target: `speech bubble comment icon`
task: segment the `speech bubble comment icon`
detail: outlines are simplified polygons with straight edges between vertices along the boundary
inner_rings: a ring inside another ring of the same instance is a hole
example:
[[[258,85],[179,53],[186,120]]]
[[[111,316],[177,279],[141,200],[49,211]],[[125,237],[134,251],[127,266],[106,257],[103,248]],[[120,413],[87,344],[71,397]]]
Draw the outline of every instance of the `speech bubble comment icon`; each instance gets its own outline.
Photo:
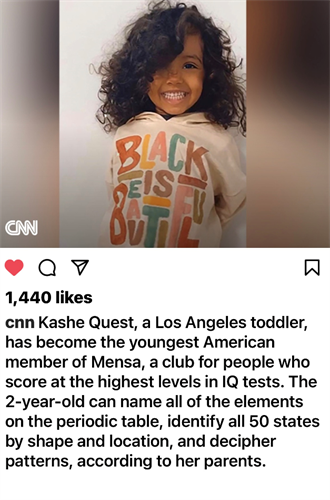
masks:
[[[54,262],[52,260],[48,259],[43,259],[39,264],[39,272],[44,276],[56,276],[56,266]]]

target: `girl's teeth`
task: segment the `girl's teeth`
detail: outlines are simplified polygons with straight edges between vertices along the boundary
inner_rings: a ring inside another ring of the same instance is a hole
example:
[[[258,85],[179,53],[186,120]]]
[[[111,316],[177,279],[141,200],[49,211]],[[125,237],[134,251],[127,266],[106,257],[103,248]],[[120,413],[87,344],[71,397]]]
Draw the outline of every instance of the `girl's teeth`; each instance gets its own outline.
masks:
[[[171,99],[175,100],[184,98],[186,94],[187,93],[181,92],[179,93],[164,93],[165,98],[167,99]]]

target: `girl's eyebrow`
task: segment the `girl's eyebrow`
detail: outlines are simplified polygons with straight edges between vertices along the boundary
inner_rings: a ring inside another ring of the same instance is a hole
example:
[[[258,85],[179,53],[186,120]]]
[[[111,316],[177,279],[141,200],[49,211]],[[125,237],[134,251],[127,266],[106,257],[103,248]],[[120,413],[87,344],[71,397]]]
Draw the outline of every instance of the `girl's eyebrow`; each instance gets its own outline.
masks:
[[[200,58],[196,55],[187,55],[183,56],[187,59],[189,58],[190,59],[194,59],[198,60],[202,65],[202,62]]]

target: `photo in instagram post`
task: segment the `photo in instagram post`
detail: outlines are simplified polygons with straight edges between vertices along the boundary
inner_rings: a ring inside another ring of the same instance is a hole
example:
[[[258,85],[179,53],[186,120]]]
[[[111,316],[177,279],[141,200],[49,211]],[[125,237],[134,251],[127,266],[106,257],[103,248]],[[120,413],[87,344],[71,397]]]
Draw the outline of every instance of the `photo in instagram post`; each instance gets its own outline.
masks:
[[[0,322],[2,329],[0,356],[0,500],[330,500],[330,385],[329,50],[330,3],[325,1],[205,0],[92,0],[30,1],[1,3],[1,145]]]
[[[223,229],[245,205],[246,181],[240,165],[242,156],[244,164],[245,106],[245,92],[242,63],[245,58],[245,4],[241,3],[233,10],[228,3],[207,3],[198,9],[181,4],[175,7],[165,0],[148,6],[143,2],[117,4],[116,15],[113,15],[114,3],[65,3],[61,11],[61,50],[63,57],[61,68],[61,204],[61,240],[64,246],[95,246],[96,240],[103,247],[219,247]],[[232,246],[246,246],[244,213],[231,231],[228,242]],[[223,26],[229,26],[233,32],[239,57],[235,58],[231,40]],[[104,165],[109,165],[106,172],[106,182],[109,198],[105,198],[104,179]],[[89,61],[94,61],[90,69],[99,76],[92,78],[87,71]],[[91,21],[95,26],[91,41]],[[95,114],[102,127],[92,119]],[[78,80],[81,91],[76,91]],[[72,23],[76,23],[77,36]],[[76,199],[73,208],[72,197]]]

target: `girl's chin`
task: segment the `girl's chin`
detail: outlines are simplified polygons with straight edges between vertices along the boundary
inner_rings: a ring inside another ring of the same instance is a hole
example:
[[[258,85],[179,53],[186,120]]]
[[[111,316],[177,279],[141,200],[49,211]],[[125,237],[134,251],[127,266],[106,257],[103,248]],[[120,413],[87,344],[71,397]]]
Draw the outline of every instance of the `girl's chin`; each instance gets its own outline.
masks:
[[[162,107],[156,107],[156,111],[160,114],[176,115],[185,113],[187,111],[188,107],[185,105],[180,105],[182,106],[176,105],[172,105],[166,104],[168,105],[162,105]]]
[[[164,113],[164,111],[160,114],[167,115],[179,115],[185,113],[186,110],[185,109],[181,111],[180,109],[180,111],[176,109],[177,110],[170,109],[168,111],[167,109]]]

